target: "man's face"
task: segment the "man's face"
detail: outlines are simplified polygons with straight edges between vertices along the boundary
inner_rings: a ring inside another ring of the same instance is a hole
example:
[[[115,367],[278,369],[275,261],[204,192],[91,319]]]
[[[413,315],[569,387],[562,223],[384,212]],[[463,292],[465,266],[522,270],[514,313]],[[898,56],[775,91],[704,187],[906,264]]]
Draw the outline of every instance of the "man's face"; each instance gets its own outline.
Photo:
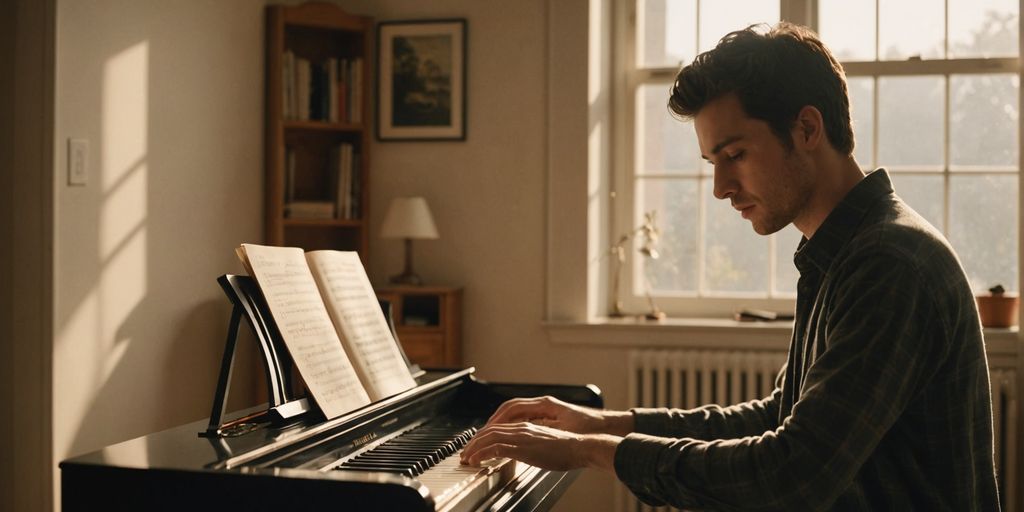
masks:
[[[808,156],[798,149],[788,150],[771,130],[767,122],[747,116],[735,94],[727,94],[708,103],[695,116],[694,123],[702,156],[714,166],[714,196],[719,199],[728,199],[744,218],[750,220],[756,233],[766,235],[778,231],[799,217],[806,205],[813,189],[813,169]]]

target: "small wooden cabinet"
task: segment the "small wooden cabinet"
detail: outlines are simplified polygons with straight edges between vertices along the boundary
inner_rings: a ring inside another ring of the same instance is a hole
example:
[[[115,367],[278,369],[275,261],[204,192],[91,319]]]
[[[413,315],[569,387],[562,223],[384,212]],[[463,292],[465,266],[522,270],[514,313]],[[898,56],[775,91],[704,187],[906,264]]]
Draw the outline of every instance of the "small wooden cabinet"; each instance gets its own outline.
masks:
[[[431,286],[397,286],[377,288],[377,297],[391,302],[397,336],[410,360],[424,368],[456,368],[462,365],[461,343],[462,319],[462,288]]]

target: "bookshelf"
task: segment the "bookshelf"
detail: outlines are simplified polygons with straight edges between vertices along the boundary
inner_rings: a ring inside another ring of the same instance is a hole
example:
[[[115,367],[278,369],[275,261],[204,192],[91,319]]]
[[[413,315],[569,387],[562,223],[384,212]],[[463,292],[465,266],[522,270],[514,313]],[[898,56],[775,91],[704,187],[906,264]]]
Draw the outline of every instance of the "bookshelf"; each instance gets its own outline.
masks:
[[[367,265],[369,195],[371,74],[373,23],[371,18],[349,14],[333,4],[311,2],[294,6],[269,5],[266,12],[265,243],[272,245],[295,246],[308,250],[329,249],[357,251]]]

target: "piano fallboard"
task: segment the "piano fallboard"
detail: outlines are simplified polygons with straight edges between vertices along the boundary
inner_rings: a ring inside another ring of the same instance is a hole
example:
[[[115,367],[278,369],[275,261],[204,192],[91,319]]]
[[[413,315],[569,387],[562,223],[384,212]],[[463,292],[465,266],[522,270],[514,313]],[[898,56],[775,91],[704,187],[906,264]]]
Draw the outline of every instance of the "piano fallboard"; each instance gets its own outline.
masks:
[[[603,406],[600,392],[593,386],[482,383],[475,378],[471,368],[457,371],[430,371],[418,377],[414,388],[329,421],[311,412],[290,425],[276,426],[260,416],[247,421],[234,437],[207,438],[196,435],[208,426],[205,420],[130,440],[61,462],[63,510],[131,509],[144,510],[191,510],[241,506],[257,510],[437,510],[433,495],[417,478],[389,472],[329,470],[333,462],[350,458],[415,427],[440,418],[457,418],[461,421],[483,423],[502,401],[514,397],[552,395],[567,401],[595,407]],[[575,472],[558,472],[531,468],[469,510],[522,511],[546,511],[576,477]]]

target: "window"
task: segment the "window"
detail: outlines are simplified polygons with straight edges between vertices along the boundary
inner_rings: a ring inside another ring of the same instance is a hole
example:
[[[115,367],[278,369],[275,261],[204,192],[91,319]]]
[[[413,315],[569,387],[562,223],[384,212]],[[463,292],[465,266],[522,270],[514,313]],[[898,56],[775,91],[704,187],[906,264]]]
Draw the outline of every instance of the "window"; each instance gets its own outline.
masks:
[[[727,313],[739,307],[791,308],[798,274],[791,259],[801,235],[792,225],[769,237],[759,236],[727,203],[712,197],[712,167],[702,162],[692,125],[672,118],[666,106],[668,92],[678,68],[712,46],[727,32],[758,22],[774,23],[782,19],[814,27],[846,68],[856,140],[855,157],[866,171],[884,165],[891,173],[897,193],[946,235],[958,252],[974,289],[982,290],[998,283],[1016,291],[1018,280],[1017,232],[1019,147],[1018,0],[780,0],[635,0],[621,11],[618,98],[625,105],[623,131],[617,138],[616,206],[613,239],[643,223],[645,212],[655,211],[659,232],[657,260],[630,250],[622,285],[627,310],[643,310],[649,292],[663,309],[683,317]],[[633,239],[637,250],[644,240]]]

